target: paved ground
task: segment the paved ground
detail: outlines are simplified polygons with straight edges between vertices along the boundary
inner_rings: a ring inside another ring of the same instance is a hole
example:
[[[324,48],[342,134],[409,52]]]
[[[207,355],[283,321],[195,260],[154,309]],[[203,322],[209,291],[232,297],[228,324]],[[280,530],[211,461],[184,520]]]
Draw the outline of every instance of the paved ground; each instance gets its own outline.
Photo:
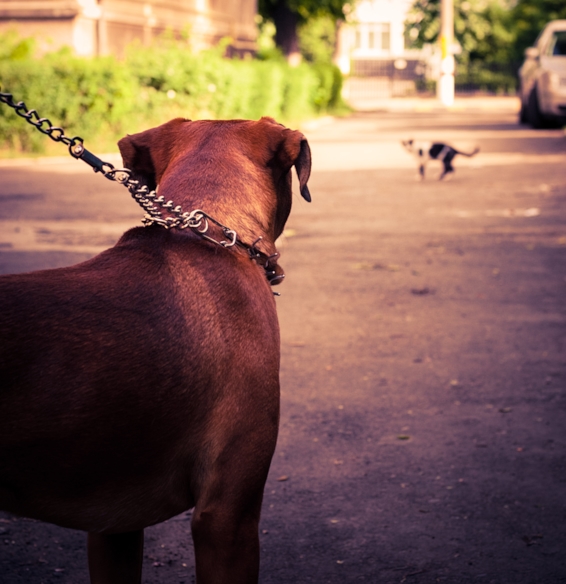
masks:
[[[262,583],[431,583],[552,584],[566,581],[566,399],[566,138],[561,131],[536,132],[516,126],[514,111],[367,112],[307,130],[315,161],[311,187],[314,202],[309,206],[297,196],[281,252],[287,275],[278,303],[282,332],[282,414],[280,438],[266,490],[262,524]],[[113,243],[125,226],[135,223],[140,214],[123,189],[69,163],[0,168],[0,272],[14,271],[73,263]],[[4,584],[82,584],[87,581],[82,534],[4,515],[0,516],[0,581]],[[193,583],[188,514],[147,530],[145,584]],[[458,159],[453,180],[439,184],[435,167],[426,182],[417,182],[415,164],[399,145],[399,139],[413,136],[482,147],[475,159]]]

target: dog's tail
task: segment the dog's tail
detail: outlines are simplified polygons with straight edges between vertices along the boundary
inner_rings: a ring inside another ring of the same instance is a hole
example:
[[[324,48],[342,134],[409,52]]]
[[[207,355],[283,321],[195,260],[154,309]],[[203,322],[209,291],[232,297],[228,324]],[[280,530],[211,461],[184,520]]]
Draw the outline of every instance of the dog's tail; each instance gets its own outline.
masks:
[[[458,154],[463,155],[467,157],[472,157],[480,151],[480,149],[481,148],[477,147],[470,153],[459,151],[457,151]]]

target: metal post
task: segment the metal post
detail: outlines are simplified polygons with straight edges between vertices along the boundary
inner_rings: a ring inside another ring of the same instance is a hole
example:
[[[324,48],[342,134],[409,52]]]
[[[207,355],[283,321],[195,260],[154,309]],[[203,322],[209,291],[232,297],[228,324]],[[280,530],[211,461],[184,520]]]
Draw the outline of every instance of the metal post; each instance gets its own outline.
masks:
[[[96,56],[104,56],[109,54],[108,44],[107,25],[105,14],[105,7],[104,0],[99,0],[98,3],[99,12],[98,17],[96,23],[97,47]]]
[[[446,106],[451,106],[454,102],[454,58],[453,54],[454,34],[454,15],[453,0],[441,0],[441,17],[440,40],[441,59],[440,70],[440,76],[437,87],[437,96],[441,103]]]

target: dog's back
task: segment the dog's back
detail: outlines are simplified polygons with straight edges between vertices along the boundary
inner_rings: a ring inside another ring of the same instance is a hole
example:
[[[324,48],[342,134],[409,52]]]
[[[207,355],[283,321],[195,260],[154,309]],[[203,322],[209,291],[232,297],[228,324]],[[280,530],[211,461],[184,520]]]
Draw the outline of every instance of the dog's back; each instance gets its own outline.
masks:
[[[126,234],[116,247],[87,262],[73,267],[0,278],[0,295],[3,309],[0,313],[0,408],[3,417],[0,426],[1,508],[87,531],[134,529],[163,520],[193,505],[187,485],[204,451],[187,451],[186,445],[215,443],[206,419],[192,413],[213,411],[232,392],[231,382],[249,387],[249,394],[237,398],[254,401],[254,387],[264,393],[269,385],[273,393],[271,418],[277,418],[278,331],[273,296],[259,267],[248,259],[198,239],[195,235],[174,233],[157,227],[136,229]],[[250,419],[254,409],[250,407],[241,429],[250,431],[263,421]],[[243,406],[239,402],[225,416],[234,416]]]

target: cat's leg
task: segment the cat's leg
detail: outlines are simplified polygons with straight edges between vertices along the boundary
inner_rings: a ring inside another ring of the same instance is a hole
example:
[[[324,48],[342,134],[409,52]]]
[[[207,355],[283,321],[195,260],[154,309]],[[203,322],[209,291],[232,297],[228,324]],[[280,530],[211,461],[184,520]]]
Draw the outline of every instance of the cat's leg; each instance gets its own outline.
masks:
[[[447,175],[454,172],[454,168],[452,165],[452,161],[456,155],[455,151],[451,150],[445,154],[442,160],[443,165],[443,169],[439,177],[439,180],[443,180],[445,177]]]

